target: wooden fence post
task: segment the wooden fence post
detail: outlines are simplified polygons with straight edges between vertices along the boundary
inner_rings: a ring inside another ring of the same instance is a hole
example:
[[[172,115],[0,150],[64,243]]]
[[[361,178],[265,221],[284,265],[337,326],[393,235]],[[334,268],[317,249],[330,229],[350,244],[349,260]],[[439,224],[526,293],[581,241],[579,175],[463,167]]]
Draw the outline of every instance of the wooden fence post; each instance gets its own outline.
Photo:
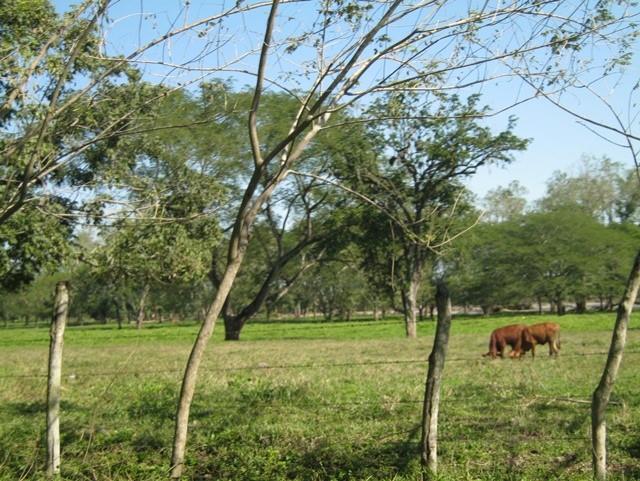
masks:
[[[57,282],[53,316],[50,332],[50,340],[47,397],[47,451],[48,455],[47,468],[47,476],[55,476],[60,473],[60,421],[59,417],[60,411],[61,384],[62,353],[64,332],[68,316],[69,300],[68,285],[66,281]]]
[[[436,296],[437,312],[437,324],[433,347],[429,359],[423,408],[422,427],[422,450],[421,459],[423,466],[423,476],[430,478],[435,477],[437,473],[437,449],[438,417],[441,381],[448,344],[451,321],[451,303],[449,293],[444,283],[440,282],[437,286]]]

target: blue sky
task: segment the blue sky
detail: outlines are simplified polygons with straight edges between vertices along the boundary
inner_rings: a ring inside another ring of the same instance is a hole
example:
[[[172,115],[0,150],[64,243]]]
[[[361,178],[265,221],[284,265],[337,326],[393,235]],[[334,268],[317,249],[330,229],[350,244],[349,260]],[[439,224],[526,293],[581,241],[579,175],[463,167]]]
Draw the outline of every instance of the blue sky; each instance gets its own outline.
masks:
[[[504,168],[495,167],[485,168],[467,183],[480,198],[489,190],[516,180],[528,189],[530,201],[544,195],[546,181],[555,170],[572,170],[583,155],[599,157],[606,156],[631,167],[633,162],[627,150],[616,146],[599,137],[578,123],[575,118],[540,98],[521,105],[500,116],[487,120],[494,129],[504,128],[508,115],[515,115],[518,119],[516,134],[533,139],[527,151],[515,153],[515,162]],[[118,0],[112,11],[112,23],[106,26],[109,42],[108,49],[112,51],[127,51],[167,30],[168,25],[179,26],[233,5],[233,0],[193,0],[187,3],[183,0]],[[232,21],[227,26],[226,36],[235,39],[219,51],[230,57],[234,51],[241,51],[262,35],[267,9]],[[173,62],[182,62],[201,47],[195,48],[198,40],[193,36],[164,46],[153,53]],[[610,121],[605,109],[582,91],[564,96],[564,100],[572,109]],[[482,87],[482,102],[498,108],[502,105],[509,86],[502,85],[498,87],[486,85]],[[623,105],[625,98],[621,96],[630,90],[630,83],[603,85],[605,98],[619,105]],[[298,8],[281,28],[296,30],[297,15],[314,15],[311,11]],[[635,82],[640,78],[640,64],[636,59],[628,69],[628,78]],[[177,82],[195,78],[202,73],[182,73],[173,80]],[[55,0],[56,7],[63,11],[70,2],[66,0]],[[154,78],[155,67],[147,65],[144,69],[148,78]],[[250,77],[240,76],[235,85],[251,83]],[[199,65],[206,65],[206,58]]]

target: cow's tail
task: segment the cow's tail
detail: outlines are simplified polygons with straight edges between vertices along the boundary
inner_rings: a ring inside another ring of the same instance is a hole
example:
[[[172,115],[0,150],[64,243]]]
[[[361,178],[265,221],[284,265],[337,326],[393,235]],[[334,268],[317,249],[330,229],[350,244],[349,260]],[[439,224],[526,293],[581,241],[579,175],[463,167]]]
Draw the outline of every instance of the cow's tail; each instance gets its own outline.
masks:
[[[492,333],[490,337],[489,347],[489,351],[485,354],[482,356],[485,357],[489,356],[494,357],[497,352],[497,347],[496,336]]]

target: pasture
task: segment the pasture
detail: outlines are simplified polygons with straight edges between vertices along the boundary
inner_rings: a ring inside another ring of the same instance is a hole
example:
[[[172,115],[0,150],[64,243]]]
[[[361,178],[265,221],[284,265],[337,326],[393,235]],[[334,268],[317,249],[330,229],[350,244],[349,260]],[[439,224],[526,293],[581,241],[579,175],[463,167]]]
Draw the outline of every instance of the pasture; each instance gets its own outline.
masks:
[[[418,340],[405,339],[401,319],[380,321],[248,324],[240,342],[223,342],[219,325],[202,367],[191,415],[187,478],[201,480],[420,480],[418,447],[424,380],[435,324],[429,321],[420,323]],[[440,408],[439,461],[442,480],[591,480],[589,399],[602,371],[614,318],[613,313],[563,316],[496,316],[489,318],[454,317]],[[105,326],[68,327],[64,350],[62,420],[62,478],[68,480],[159,480],[167,477],[175,407],[183,368],[198,326],[194,325],[150,325],[139,331]],[[0,481],[43,478],[46,444],[44,440],[48,331],[44,328],[0,329]],[[632,327],[608,416],[610,480],[640,480],[640,331]],[[539,347],[537,359],[491,361],[483,357],[492,328],[515,322],[536,323],[545,319],[562,324],[560,359],[548,359],[546,346]]]

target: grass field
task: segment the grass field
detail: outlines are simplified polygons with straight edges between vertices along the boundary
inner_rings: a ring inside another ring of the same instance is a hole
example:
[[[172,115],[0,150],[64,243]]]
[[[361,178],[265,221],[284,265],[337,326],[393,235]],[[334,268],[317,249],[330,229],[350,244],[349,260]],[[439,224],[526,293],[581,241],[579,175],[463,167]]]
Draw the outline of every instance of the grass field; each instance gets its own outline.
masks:
[[[372,322],[249,324],[240,342],[222,342],[222,330],[217,330],[201,371],[191,416],[187,477],[199,480],[420,480],[418,442],[426,359],[431,348],[434,323],[420,323],[418,340],[406,340],[400,319]],[[440,472],[443,480],[591,480],[589,398],[601,375],[615,315],[611,314],[586,315],[473,318],[454,318],[440,409]],[[65,341],[63,376],[62,432],[63,480],[158,480],[167,478],[175,408],[182,371],[198,326],[149,325],[139,332],[131,328],[120,330],[110,326],[69,327]],[[44,431],[48,332],[42,328],[0,330],[0,481],[43,478],[45,455]],[[640,331],[631,329],[624,359],[608,415],[610,480],[640,480]],[[533,323],[551,319],[562,324],[562,350],[559,360],[548,359],[545,346],[539,349],[537,360],[488,360],[483,357],[492,328],[515,322]]]

